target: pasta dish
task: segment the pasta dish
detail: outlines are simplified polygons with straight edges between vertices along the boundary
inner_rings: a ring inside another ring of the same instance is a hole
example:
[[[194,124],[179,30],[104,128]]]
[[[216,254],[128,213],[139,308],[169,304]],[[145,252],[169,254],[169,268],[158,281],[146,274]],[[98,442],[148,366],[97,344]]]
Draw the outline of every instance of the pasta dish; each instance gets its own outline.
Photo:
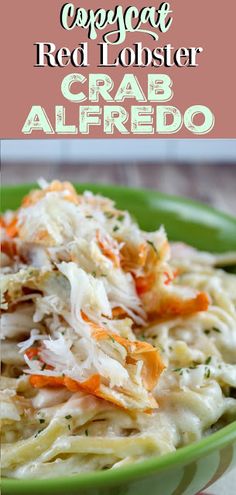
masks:
[[[236,264],[236,253],[214,254],[199,251],[182,243],[169,243],[163,226],[154,232],[143,232],[128,212],[119,210],[110,199],[87,192],[78,195],[71,183],[55,181],[49,184],[41,178],[40,189],[31,191],[23,200],[18,210],[5,212],[1,218],[1,331],[2,367],[1,392],[2,474],[11,478],[45,478],[76,474],[94,470],[115,469],[121,466],[170,452],[210,434],[236,418],[236,276],[229,268]]]

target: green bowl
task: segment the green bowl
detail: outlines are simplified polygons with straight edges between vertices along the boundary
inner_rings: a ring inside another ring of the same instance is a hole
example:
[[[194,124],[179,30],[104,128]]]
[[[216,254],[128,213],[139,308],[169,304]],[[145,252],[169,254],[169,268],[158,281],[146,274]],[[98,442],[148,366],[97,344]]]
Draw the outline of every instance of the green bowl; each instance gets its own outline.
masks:
[[[2,480],[2,494],[10,495],[83,495],[194,495],[213,483],[236,464],[236,421],[208,437],[189,446],[181,448],[175,452],[118,469],[79,475],[71,477],[42,480]],[[119,208],[129,210],[137,219],[141,227],[147,230],[155,230],[161,223],[165,225],[169,239],[187,242],[200,249],[217,252],[222,252],[228,250],[236,250],[236,218],[190,200],[169,196],[152,191],[138,190],[115,186],[83,184],[77,186],[78,192],[88,189],[108,196],[115,200]],[[21,199],[33,185],[24,185],[3,188],[2,195],[2,209],[16,209]]]

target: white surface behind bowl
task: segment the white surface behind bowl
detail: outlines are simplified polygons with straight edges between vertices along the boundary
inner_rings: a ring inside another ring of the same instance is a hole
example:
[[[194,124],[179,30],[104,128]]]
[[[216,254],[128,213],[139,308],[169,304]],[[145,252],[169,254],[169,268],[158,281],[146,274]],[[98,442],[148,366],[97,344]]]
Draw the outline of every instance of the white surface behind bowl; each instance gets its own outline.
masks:
[[[218,482],[213,485],[205,492],[204,491],[204,495],[231,495],[235,495],[236,479],[236,468],[227,475],[221,478]]]

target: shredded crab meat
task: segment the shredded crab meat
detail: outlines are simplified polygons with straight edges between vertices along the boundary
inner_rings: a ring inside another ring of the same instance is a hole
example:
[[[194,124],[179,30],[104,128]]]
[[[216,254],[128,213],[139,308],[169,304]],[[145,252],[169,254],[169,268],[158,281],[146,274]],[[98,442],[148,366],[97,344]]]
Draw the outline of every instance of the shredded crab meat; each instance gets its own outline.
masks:
[[[209,302],[207,295],[197,290],[179,287],[174,281],[178,277],[169,264],[170,256],[170,247],[163,227],[153,233],[142,232],[128,213],[117,209],[111,200],[89,192],[79,195],[70,183],[55,181],[49,184],[41,178],[41,189],[30,192],[23,200],[18,212],[5,214],[1,220],[1,227],[6,240],[2,251],[12,260],[17,260],[21,269],[3,281],[4,308],[12,308],[32,292],[32,304],[35,312],[31,313],[32,325],[25,340],[22,335],[19,350],[24,356],[27,367],[24,372],[29,375],[32,388],[54,387],[64,387],[71,391],[85,390],[91,394],[124,408],[148,411],[158,406],[152,394],[166,366],[159,351],[149,343],[138,340],[140,329],[144,332],[149,321],[160,321],[173,317],[184,316],[207,310]]]

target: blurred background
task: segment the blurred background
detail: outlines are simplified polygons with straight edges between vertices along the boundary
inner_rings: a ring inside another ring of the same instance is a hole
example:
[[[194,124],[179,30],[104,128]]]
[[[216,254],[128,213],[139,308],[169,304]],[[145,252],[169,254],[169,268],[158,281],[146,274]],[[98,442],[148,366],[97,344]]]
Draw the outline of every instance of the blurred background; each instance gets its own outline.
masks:
[[[109,139],[101,140],[88,139],[28,140],[7,140],[1,142],[2,184],[10,184],[35,181],[42,176],[48,180],[55,178],[77,182],[110,183],[120,184],[135,187],[142,187],[154,189],[171,194],[180,195],[193,198],[214,206],[231,214],[236,214],[236,139],[227,140],[201,139]]]

